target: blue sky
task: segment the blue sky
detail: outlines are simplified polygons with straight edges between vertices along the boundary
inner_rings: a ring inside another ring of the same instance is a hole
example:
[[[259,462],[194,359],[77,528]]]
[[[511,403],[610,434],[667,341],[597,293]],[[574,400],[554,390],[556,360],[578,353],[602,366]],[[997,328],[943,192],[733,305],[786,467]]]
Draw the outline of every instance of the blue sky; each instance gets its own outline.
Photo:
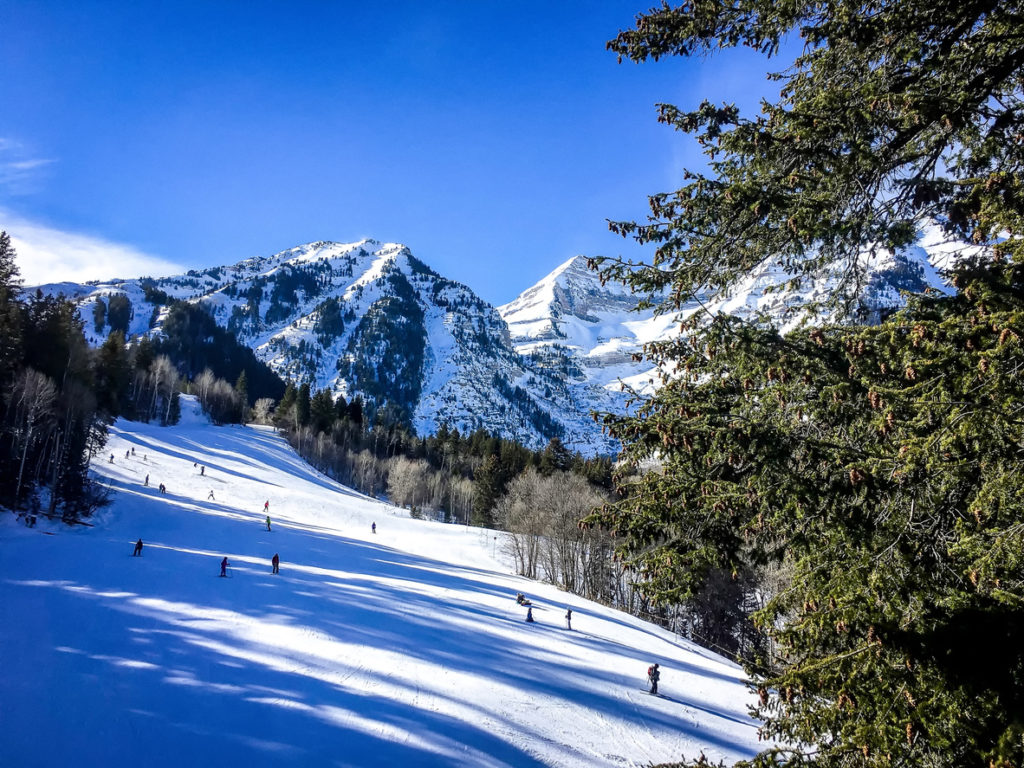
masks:
[[[650,2],[392,2],[162,2],[3,0],[0,12],[0,226],[15,238],[25,282],[155,275],[232,262],[316,240],[354,241],[366,237],[404,243],[434,270],[467,284],[491,304],[505,303],[572,255],[643,255],[632,244],[608,233],[606,220],[643,217],[648,194],[675,188],[683,167],[701,163],[692,142],[656,122],[656,102],[695,106],[703,98],[752,105],[767,88],[764,60],[743,52],[709,60],[618,64],[604,44]]]

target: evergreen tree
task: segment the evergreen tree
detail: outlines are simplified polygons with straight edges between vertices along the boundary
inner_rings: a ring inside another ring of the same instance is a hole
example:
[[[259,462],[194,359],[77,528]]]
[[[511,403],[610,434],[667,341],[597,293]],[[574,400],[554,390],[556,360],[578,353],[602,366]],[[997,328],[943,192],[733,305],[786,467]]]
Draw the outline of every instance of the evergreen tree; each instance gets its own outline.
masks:
[[[106,324],[106,313],[107,307],[102,298],[97,298],[93,306],[93,315],[94,329],[97,334],[102,333]]]
[[[250,406],[248,380],[247,374],[244,369],[239,375],[234,388],[238,398],[240,413],[240,422],[244,424],[247,420],[248,411]]]
[[[300,386],[296,396],[295,407],[295,421],[297,426],[308,426],[310,422],[311,408],[310,386],[308,382],[303,382]]]
[[[334,403],[330,390],[325,388],[316,392],[312,399],[310,409],[310,421],[314,432],[330,433],[336,417]]]
[[[348,408],[348,419],[358,433],[362,431],[363,421],[363,402],[361,396],[357,395],[350,401]]]
[[[297,392],[293,383],[289,381],[275,411],[275,421],[282,423],[295,425],[295,405],[297,397]]]
[[[21,283],[16,262],[16,252],[6,231],[0,231],[0,389],[7,391],[16,369],[20,366],[22,353],[24,314],[19,298],[21,291]]]
[[[486,457],[474,474],[474,487],[472,524],[484,527],[494,527],[494,507],[503,494],[507,479],[503,477],[500,464],[496,456],[491,455]]]
[[[339,393],[335,401],[335,421],[348,422],[349,417],[348,403],[342,394]]]
[[[558,437],[552,437],[541,456],[540,463],[540,468],[541,474],[548,476],[557,471],[566,471],[572,466],[573,460],[573,456]]]
[[[132,306],[131,302],[125,294],[118,293],[110,296],[106,314],[108,322],[112,330],[120,330],[123,334],[127,335],[132,313]]]
[[[621,56],[638,60],[743,45],[774,55],[784,37],[797,30],[806,46],[794,66],[778,76],[781,97],[750,120],[733,107],[704,104],[691,113],[662,105],[661,121],[697,136],[710,158],[708,173],[688,172],[683,189],[651,197],[651,220],[612,224],[612,230],[658,246],[652,265],[606,262],[606,277],[622,279],[645,297],[667,290],[669,313],[703,290],[727,288],[767,258],[778,258],[796,281],[843,273],[848,298],[870,254],[912,243],[921,217],[937,218],[950,234],[989,247],[995,260],[959,270],[957,299],[922,300],[877,328],[833,327],[789,335],[725,318],[696,317],[685,339],[648,345],[647,356],[669,372],[664,387],[630,416],[604,420],[622,442],[627,469],[655,459],[661,468],[618,483],[623,500],[594,517],[615,535],[621,556],[657,600],[679,603],[698,595],[723,572],[739,578],[752,566],[792,558],[792,581],[755,617],[776,650],[747,669],[758,687],[764,738],[777,743],[751,762],[757,766],[1024,766],[1024,512],[1017,473],[1024,433],[1018,414],[1021,397],[1024,235],[1024,101],[1024,16],[1018,2],[763,3],[692,0],[679,8],[657,7],[608,45]]]
[[[131,365],[124,336],[121,331],[112,331],[95,354],[95,368],[97,407],[110,416],[120,415],[126,404],[131,373]]]

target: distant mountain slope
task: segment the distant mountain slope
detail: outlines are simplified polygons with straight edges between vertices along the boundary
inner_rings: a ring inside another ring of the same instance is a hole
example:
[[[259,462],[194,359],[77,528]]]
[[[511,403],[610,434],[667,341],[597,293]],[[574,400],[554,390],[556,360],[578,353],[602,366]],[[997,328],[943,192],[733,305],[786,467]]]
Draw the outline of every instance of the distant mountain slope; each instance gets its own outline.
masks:
[[[165,311],[161,303],[175,297],[197,303],[281,375],[348,398],[361,395],[371,413],[380,410],[411,425],[420,434],[432,434],[444,423],[463,432],[483,429],[540,449],[554,436],[588,454],[613,452],[614,446],[588,418],[592,402],[578,400],[560,364],[524,357],[512,347],[506,325],[496,310],[465,286],[435,273],[402,245],[366,240],[351,244],[316,242],[276,254],[172,277],[83,286],[63,284],[43,287],[74,296],[95,344],[109,332],[111,323],[96,325],[97,304],[120,294],[131,300],[130,334],[160,334]]]
[[[160,334],[169,300],[182,299],[199,304],[280,375],[347,398],[362,395],[371,414],[378,410],[409,424],[420,434],[432,434],[444,423],[462,432],[483,429],[540,449],[553,437],[586,454],[614,453],[617,445],[602,434],[590,415],[593,410],[620,412],[627,406],[622,383],[644,390],[657,385],[657,372],[635,359],[645,343],[678,334],[679,320],[697,313],[727,313],[750,317],[760,313],[787,328],[804,318],[803,308],[832,294],[838,279],[829,276],[794,289],[776,290],[790,279],[775,263],[767,261],[728,293],[701,296],[687,304],[678,317],[637,310],[639,299],[618,283],[603,284],[581,256],[568,260],[513,301],[496,310],[462,284],[439,275],[398,244],[365,240],[354,243],[315,242],[275,254],[171,277],[88,285],[54,284],[43,289],[75,296],[92,342],[99,344],[117,321],[130,334]],[[936,227],[926,228],[919,244],[899,254],[878,256],[868,266],[868,278],[856,302],[863,319],[873,320],[902,303],[901,292],[943,287],[939,271],[969,247],[943,241]]]
[[[737,665],[649,623],[509,572],[496,532],[410,519],[408,512],[358,494],[312,471],[272,429],[209,426],[189,398],[182,398],[183,423],[170,429],[119,420],[112,428],[108,449],[117,459],[94,466],[100,482],[114,491],[110,506],[87,528],[53,526],[45,519],[33,530],[1,512],[0,641],[6,667],[0,678],[0,766],[110,766],[138,760],[147,766],[421,766],[427,768],[635,767],[706,754],[712,761],[750,758],[759,748],[755,723],[746,712],[753,698]],[[662,665],[661,697],[645,692],[645,669],[654,661]],[[515,593],[530,595],[536,622],[528,625]],[[220,559],[227,556],[230,578],[218,578]],[[263,502],[268,501],[273,530],[264,526]],[[572,632],[562,619],[568,605],[574,611]],[[271,574],[271,556],[280,555],[280,574]],[[141,557],[130,556],[139,537],[145,542]]]
[[[685,304],[681,312],[658,315],[654,308],[636,311],[640,299],[619,283],[602,284],[597,273],[587,268],[587,258],[577,255],[498,310],[508,324],[514,348],[522,354],[559,359],[562,368],[576,374],[569,379],[580,400],[589,400],[596,407],[613,411],[622,409],[621,383],[627,383],[643,391],[656,385],[657,374],[646,364],[633,360],[646,342],[671,338],[679,333],[679,323],[699,312],[709,316],[722,313],[750,318],[762,316],[785,330],[805,321],[845,320],[834,313],[825,318],[808,316],[805,308],[832,296],[839,282],[839,266],[832,274],[797,288],[785,288],[791,276],[769,259],[727,292],[704,294]],[[904,303],[904,292],[916,293],[929,289],[949,291],[940,274],[961,257],[980,253],[980,248],[946,240],[937,226],[927,226],[917,244],[897,254],[883,254],[866,263],[866,280],[851,304],[857,318],[871,323]],[[657,304],[664,296],[641,297]]]

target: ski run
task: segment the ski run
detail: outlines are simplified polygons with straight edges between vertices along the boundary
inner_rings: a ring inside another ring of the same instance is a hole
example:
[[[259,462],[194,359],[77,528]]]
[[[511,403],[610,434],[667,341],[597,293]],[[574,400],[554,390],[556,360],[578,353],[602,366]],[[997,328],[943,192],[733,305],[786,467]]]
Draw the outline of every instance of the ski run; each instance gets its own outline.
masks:
[[[704,754],[713,761],[747,758],[759,749],[756,724],[746,712],[753,700],[738,666],[639,619],[514,575],[496,531],[411,519],[406,511],[357,493],[314,471],[269,427],[213,427],[185,397],[181,425],[167,428],[121,420],[112,427],[105,453],[93,459],[95,476],[112,491],[111,502],[84,526],[68,527],[42,519],[30,529],[8,512],[0,516],[0,655],[0,766],[278,766],[640,766]],[[646,668],[661,664],[660,696],[647,694]],[[533,624],[515,598],[522,591],[532,602]],[[228,557],[227,579],[218,577],[223,557]],[[572,608],[572,630],[565,628],[565,609]],[[272,574],[271,557],[280,557],[280,573]]]

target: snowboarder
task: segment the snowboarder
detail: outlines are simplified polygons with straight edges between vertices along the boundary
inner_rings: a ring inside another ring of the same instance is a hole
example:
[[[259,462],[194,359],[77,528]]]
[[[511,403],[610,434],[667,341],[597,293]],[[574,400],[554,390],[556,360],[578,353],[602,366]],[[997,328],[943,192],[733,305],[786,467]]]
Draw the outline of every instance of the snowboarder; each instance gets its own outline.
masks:
[[[214,495],[214,493],[211,489],[208,495],[208,500],[215,500]]]
[[[203,465],[204,466],[200,466],[200,475],[203,476],[205,475],[205,466]]]
[[[268,532],[271,531],[271,521],[269,515],[266,518],[266,527]]]
[[[567,611],[565,617],[567,625],[567,629],[571,630],[572,610],[567,607]]]
[[[134,547],[133,556],[140,556],[143,548],[143,542],[140,537],[136,542]]]
[[[535,621],[532,614],[532,606],[528,606],[528,609],[525,621],[528,623],[534,623]]]
[[[371,530],[374,535],[376,532],[376,524],[374,521],[371,525]]]
[[[276,552],[272,558],[272,574],[279,574],[279,556]]]
[[[651,685],[650,692],[652,694],[658,694],[658,684],[660,677],[659,664],[655,663],[648,670],[648,679]]]
[[[228,557],[227,559],[226,555],[222,560],[220,566],[221,570],[220,577],[226,577],[227,575],[226,570],[229,565]]]
[[[524,593],[517,593],[516,600],[517,604],[524,606],[531,606],[531,601],[525,597]]]
[[[149,475],[148,473],[145,477],[144,484],[145,488],[149,486]]]

